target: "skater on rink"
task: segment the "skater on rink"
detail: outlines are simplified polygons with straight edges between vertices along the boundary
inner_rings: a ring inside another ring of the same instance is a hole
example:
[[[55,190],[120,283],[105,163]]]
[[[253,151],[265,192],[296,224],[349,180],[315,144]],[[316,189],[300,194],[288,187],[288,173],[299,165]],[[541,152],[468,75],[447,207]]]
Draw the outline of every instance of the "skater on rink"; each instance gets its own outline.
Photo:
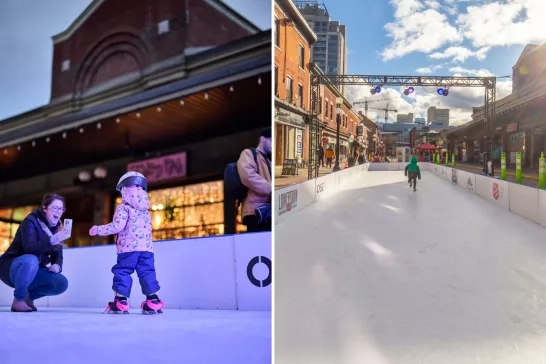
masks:
[[[147,192],[147,180],[143,175],[137,172],[128,172],[120,178],[116,188],[122,194],[122,203],[116,209],[111,223],[99,226],[93,226],[88,233],[92,236],[104,236],[118,234],[116,243],[118,255],[116,264],[112,267],[113,279],[113,289],[115,293],[114,301],[109,303],[105,311],[109,313],[129,313],[129,300],[132,284],[131,274],[136,270],[143,293],[147,299],[141,304],[142,314],[149,314],[161,313],[164,305],[157,295],[160,287],[156,277],[153,248],[151,215],[148,210],[149,206],[149,200]]]
[[[33,302],[41,297],[59,295],[65,292],[68,286],[67,278],[61,274],[63,261],[63,249],[62,244],[69,236],[61,221],[61,217],[65,211],[65,198],[56,194],[46,194],[42,200],[41,207],[29,214],[21,223],[10,246],[0,258],[0,278],[5,284],[14,289],[14,300],[11,307],[12,312],[27,312],[38,311]]]
[[[420,168],[417,163],[418,163],[418,160],[416,156],[412,156],[411,159],[410,163],[406,165],[405,170],[405,174],[408,178],[408,182],[410,186],[410,188],[413,187],[413,191],[417,191],[416,190],[417,177],[420,181],[421,177],[421,173]]]

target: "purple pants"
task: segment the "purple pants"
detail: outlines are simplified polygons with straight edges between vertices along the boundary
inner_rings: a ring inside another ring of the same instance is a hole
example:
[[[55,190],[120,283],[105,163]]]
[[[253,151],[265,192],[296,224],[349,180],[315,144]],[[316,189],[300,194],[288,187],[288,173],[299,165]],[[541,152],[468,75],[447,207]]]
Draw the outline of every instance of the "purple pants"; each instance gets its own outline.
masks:
[[[112,268],[112,273],[114,274],[113,283],[113,290],[118,293],[127,297],[130,297],[133,280],[131,276],[135,269],[144,295],[150,295],[159,291],[160,287],[156,277],[154,258],[154,254],[150,252],[127,252],[125,253],[119,253],[117,257],[117,263]]]

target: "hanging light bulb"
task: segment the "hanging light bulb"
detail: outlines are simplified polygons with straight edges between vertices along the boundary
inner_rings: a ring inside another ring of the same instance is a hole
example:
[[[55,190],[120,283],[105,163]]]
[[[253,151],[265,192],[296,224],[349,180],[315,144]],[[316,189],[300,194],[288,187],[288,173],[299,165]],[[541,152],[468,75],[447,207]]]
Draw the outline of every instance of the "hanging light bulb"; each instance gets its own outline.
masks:
[[[157,112],[161,112],[162,108],[161,110],[161,107],[158,106],[157,108]]]
[[[46,139],[46,143],[49,143],[50,141],[50,137],[47,137]]]
[[[82,128],[79,129],[80,134],[83,134],[84,133],[84,129]]]
[[[231,93],[232,92],[234,91],[234,88],[232,84],[229,89]]]
[[[182,105],[184,105],[184,100],[180,100],[180,105],[184,106]]]
[[[67,133],[65,132],[63,132],[62,137],[64,139],[66,139],[67,135]]]
[[[97,129],[101,129],[102,126],[100,122],[98,122],[97,125]]]
[[[116,118],[116,123],[120,124],[118,123],[120,123],[120,118]]]
[[[138,118],[140,118],[140,114],[138,111],[136,114],[137,119]]]
[[[4,155],[7,155],[8,153],[7,149],[4,149]]]
[[[36,145],[36,143],[33,139],[32,143],[32,147],[35,147]]]
[[[21,146],[19,144],[17,147],[17,151],[20,151],[21,150]]]
[[[261,85],[262,83],[261,77],[259,77],[258,80],[258,85]]]
[[[204,96],[205,100],[208,100],[209,98],[209,96],[207,92],[206,91]]]

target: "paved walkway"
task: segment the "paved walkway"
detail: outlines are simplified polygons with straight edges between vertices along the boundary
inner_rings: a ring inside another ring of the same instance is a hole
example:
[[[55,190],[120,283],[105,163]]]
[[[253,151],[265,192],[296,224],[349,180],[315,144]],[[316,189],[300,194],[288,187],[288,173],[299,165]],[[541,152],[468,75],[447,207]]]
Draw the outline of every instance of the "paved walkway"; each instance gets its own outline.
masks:
[[[308,167],[303,168],[299,168],[298,172],[298,176],[285,176],[281,177],[282,170],[282,166],[275,166],[275,189],[276,189],[299,183],[304,182],[308,180]],[[319,177],[328,174],[332,172],[332,168],[321,167],[319,170]]]

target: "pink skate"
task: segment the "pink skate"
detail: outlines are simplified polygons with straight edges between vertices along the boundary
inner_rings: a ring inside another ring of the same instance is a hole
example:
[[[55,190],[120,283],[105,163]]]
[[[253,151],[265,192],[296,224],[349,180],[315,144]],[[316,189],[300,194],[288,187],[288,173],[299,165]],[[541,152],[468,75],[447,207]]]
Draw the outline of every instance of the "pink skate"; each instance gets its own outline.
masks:
[[[113,302],[109,302],[107,307],[103,313],[124,314],[129,314],[129,311],[130,307],[128,301],[129,300],[125,297],[116,296]]]
[[[163,313],[162,309],[164,308],[164,303],[160,300],[156,294],[152,295],[146,296],[146,300],[141,304],[142,313],[148,315],[155,314],[159,314]]]

